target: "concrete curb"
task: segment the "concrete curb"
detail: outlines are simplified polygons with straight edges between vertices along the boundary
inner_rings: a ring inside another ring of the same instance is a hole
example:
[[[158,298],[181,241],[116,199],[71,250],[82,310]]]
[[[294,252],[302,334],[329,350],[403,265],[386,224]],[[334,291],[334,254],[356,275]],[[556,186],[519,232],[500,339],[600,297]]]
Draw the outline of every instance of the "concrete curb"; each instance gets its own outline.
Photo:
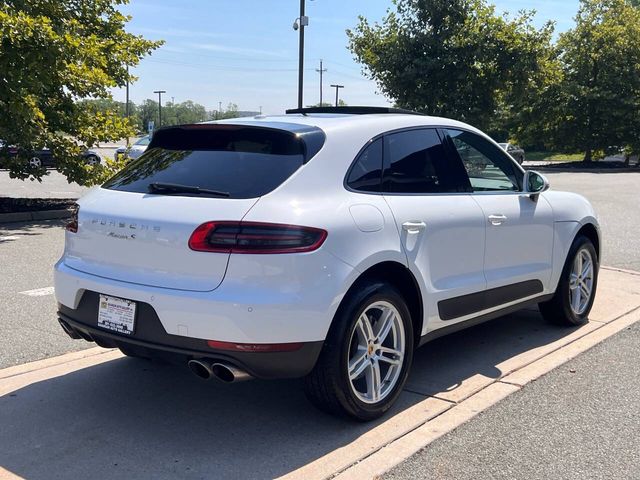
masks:
[[[640,306],[632,310],[592,331],[568,344],[515,371],[508,373],[486,387],[461,402],[452,404],[450,408],[434,418],[427,421],[407,434],[385,445],[367,457],[330,477],[341,480],[379,479],[387,472],[436,440],[470,420],[477,415],[539,378],[617,333],[640,321]]]
[[[0,224],[37,220],[47,220],[67,218],[71,217],[72,211],[69,209],[60,209],[56,210],[48,210],[24,212],[6,213],[0,213]]]
[[[640,173],[640,168],[636,167],[607,168],[553,168],[541,166],[532,166],[529,168],[527,165],[527,169],[532,169],[544,173],[596,173],[600,174],[609,173]]]

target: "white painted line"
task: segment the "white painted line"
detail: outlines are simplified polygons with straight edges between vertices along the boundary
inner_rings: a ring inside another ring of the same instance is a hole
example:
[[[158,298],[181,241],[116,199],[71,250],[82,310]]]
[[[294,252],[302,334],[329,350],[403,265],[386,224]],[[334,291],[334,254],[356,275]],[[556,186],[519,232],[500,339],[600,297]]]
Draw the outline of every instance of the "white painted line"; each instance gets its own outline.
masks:
[[[10,236],[0,236],[0,242],[5,241],[16,240],[20,239],[20,236],[12,235]]]
[[[46,287],[38,289],[37,289],[19,292],[21,294],[34,297],[52,295],[54,294],[54,287]]]

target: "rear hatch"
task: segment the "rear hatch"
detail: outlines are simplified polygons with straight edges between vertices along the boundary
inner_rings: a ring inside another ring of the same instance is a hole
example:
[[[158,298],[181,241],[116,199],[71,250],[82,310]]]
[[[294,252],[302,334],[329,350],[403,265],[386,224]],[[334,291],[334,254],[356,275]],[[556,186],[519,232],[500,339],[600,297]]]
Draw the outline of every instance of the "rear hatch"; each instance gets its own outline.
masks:
[[[210,221],[240,221],[261,196],[273,191],[303,165],[309,156],[303,136],[287,130],[241,125],[204,124],[163,129],[156,133],[146,153],[128,166],[100,188],[95,189],[79,201],[77,233],[68,233],[64,263],[73,269],[111,279],[150,286],[193,291],[211,291],[219,286],[225,275],[229,253],[193,251],[189,246],[189,240],[197,226]]]

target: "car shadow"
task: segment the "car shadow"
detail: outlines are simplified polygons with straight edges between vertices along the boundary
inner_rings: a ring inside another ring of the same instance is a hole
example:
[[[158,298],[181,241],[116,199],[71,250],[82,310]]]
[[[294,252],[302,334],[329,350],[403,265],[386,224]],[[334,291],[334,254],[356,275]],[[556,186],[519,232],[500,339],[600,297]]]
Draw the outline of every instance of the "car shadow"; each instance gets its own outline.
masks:
[[[8,243],[23,237],[36,236],[41,235],[43,230],[46,230],[58,228],[64,228],[69,221],[69,219],[55,219],[53,220],[37,220],[18,222],[6,223],[0,224],[0,244],[4,243]]]
[[[304,398],[301,380],[247,382],[230,385],[203,381],[190,374],[186,367],[126,358],[120,358],[26,386],[0,398],[0,467],[25,479],[91,478],[274,478],[291,472],[339,448],[354,442],[363,434],[426,398],[425,393],[436,394],[438,389],[452,390],[476,373],[497,379],[502,373],[498,365],[503,361],[567,335],[574,330],[554,327],[545,323],[536,311],[527,310],[435,341],[417,351],[409,385],[420,393],[405,391],[393,409],[381,420],[369,423],[357,423],[318,412]]]
[[[557,341],[573,333],[577,328],[562,327],[550,324],[544,320],[535,306],[435,340],[427,344],[417,351],[414,360],[412,371],[406,386],[407,390],[425,395],[446,397],[445,393],[454,393],[466,381],[479,376],[485,377],[489,381],[498,379],[510,372],[500,367],[503,363],[514,359],[522,354]]]

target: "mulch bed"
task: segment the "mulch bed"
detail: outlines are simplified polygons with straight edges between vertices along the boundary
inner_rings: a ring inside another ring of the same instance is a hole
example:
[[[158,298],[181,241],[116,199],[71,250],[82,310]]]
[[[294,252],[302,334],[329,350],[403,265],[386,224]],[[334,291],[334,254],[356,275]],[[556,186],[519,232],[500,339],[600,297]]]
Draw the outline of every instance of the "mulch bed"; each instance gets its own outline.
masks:
[[[56,210],[66,209],[71,207],[75,204],[76,200],[72,199],[62,199],[16,198],[0,197],[0,213],[12,213],[37,211]]]

